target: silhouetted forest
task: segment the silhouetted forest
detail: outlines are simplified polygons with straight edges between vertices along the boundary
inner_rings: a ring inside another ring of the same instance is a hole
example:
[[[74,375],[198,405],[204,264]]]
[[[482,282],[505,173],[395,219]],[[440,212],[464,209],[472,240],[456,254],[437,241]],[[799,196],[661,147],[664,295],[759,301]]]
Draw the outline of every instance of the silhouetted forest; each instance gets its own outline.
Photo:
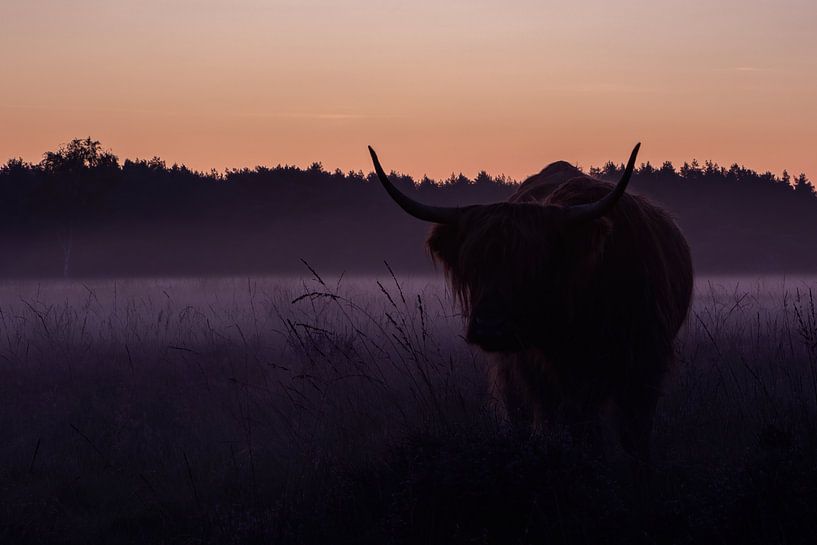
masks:
[[[34,164],[13,158],[0,168],[0,239],[4,248],[0,276],[66,276],[284,273],[302,269],[300,258],[315,264],[321,271],[380,272],[383,260],[403,272],[426,272],[432,267],[423,245],[428,226],[407,216],[391,202],[373,173],[326,171],[318,162],[305,169],[283,165],[201,173],[157,158],[122,161],[91,138],[71,141]],[[817,200],[807,177],[759,173],[734,164],[727,169],[711,162],[691,162],[677,168],[667,161],[659,167],[643,163],[634,177],[631,190],[651,197],[672,211],[692,244],[697,272],[710,273],[812,272],[817,270]],[[481,172],[473,180],[461,175],[438,181],[393,174],[397,185],[429,204],[461,205],[504,200],[516,187],[515,181]],[[589,172],[603,178],[618,178],[624,165],[610,163]]]

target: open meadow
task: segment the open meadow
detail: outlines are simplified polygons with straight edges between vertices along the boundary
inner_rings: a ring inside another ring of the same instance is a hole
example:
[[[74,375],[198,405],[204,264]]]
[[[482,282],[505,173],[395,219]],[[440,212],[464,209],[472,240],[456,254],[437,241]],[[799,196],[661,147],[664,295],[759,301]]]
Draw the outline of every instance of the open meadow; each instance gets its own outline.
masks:
[[[817,307],[817,278],[698,278],[694,306],[677,344],[678,363],[666,381],[653,436],[654,471],[647,505],[636,500],[625,455],[613,440],[593,455],[576,446],[560,430],[524,439],[509,433],[497,403],[488,393],[487,357],[464,343],[462,319],[440,277],[402,278],[385,270],[381,276],[325,279],[308,269],[302,278],[153,279],[2,282],[0,296],[0,543],[601,543],[813,543],[817,536]]]

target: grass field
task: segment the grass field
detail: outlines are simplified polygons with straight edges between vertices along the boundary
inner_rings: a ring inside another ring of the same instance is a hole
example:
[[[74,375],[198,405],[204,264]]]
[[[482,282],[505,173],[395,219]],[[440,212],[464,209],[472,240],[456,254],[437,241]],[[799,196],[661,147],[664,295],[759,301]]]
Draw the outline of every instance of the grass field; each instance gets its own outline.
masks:
[[[655,467],[649,503],[636,502],[624,455],[609,443],[603,454],[590,455],[575,448],[558,433],[526,438],[510,435],[487,388],[486,358],[461,340],[462,320],[440,280],[431,278],[396,279],[387,272],[382,277],[278,279],[98,280],[66,282],[5,282],[0,293],[0,543],[522,543],[815,543],[817,532],[817,315],[812,294],[817,280],[806,278],[704,278],[698,280],[694,308],[678,342],[679,363],[665,384],[653,440]]]

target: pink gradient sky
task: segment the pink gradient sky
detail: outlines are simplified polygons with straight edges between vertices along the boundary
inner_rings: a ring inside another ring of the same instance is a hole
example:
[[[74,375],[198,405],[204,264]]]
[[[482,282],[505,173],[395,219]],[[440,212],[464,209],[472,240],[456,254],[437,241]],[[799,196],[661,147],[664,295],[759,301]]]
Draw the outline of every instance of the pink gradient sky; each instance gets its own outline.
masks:
[[[38,160],[43,152],[76,137],[93,136],[122,157],[159,157],[199,169],[321,162],[328,168],[371,170],[366,145],[373,144],[387,167],[418,176],[447,177],[453,170],[471,176],[481,169],[521,178],[560,158],[586,167],[612,159],[622,163],[635,141],[642,141],[642,161],[712,159],[727,166],[734,162],[779,174],[785,168],[817,179],[817,4],[812,0],[687,0],[463,1],[192,0],[131,2],[107,0],[4,0],[0,6],[0,156]]]

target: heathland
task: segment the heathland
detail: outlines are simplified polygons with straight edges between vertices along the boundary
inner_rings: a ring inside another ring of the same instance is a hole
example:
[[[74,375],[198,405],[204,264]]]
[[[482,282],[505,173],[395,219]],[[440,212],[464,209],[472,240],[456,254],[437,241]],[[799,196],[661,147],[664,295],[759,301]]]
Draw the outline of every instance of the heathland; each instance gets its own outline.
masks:
[[[0,285],[0,543],[724,543],[812,543],[817,533],[817,414],[817,313],[812,292],[817,283],[813,278],[699,277],[693,310],[677,344],[678,362],[665,383],[653,437],[654,471],[646,504],[634,492],[625,455],[611,439],[591,455],[557,428],[527,438],[511,435],[487,386],[487,358],[461,340],[462,318],[438,277],[402,277],[385,270],[367,277],[321,277],[306,269],[302,278],[268,277],[59,281],[7,281]]]

